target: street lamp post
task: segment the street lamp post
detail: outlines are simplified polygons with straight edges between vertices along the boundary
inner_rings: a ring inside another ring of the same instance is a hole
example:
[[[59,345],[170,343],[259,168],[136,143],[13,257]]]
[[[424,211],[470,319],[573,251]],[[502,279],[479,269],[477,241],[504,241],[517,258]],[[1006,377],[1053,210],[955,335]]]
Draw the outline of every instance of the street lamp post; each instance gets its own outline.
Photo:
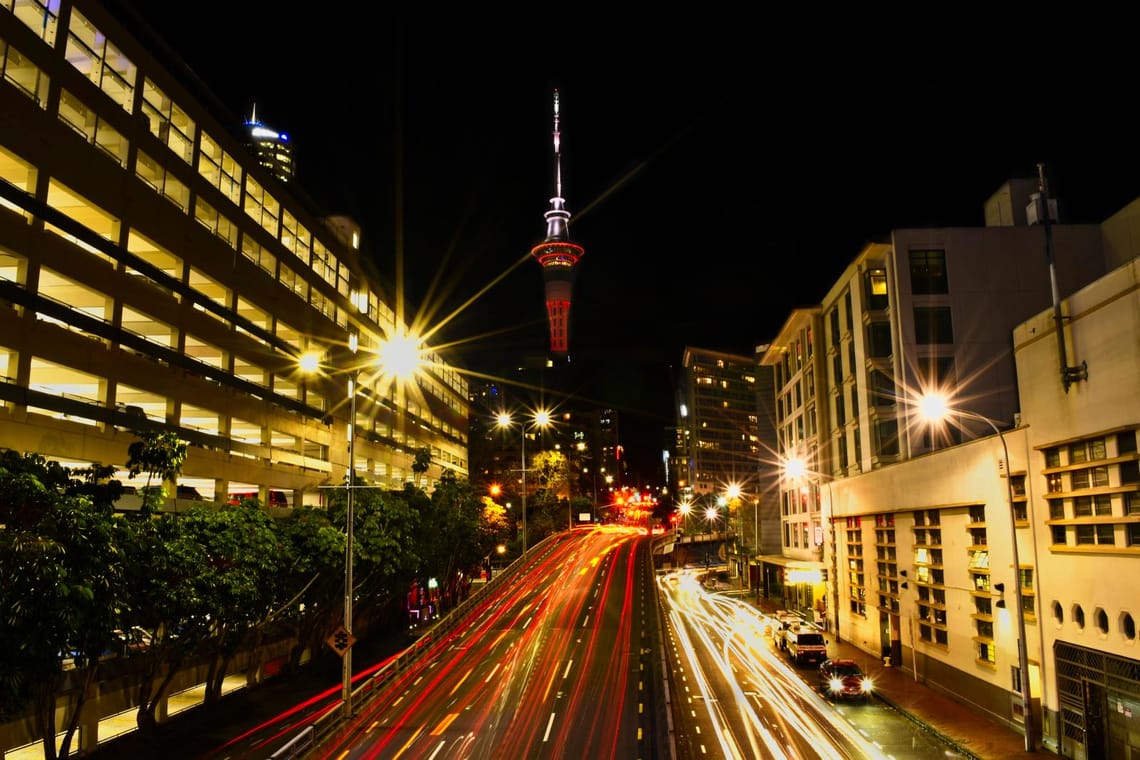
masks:
[[[345,580],[344,613],[344,626],[349,644],[346,648],[342,660],[342,696],[343,714],[346,719],[352,717],[352,653],[353,603],[354,509],[355,440],[356,406],[357,383],[359,371],[354,369],[349,380],[350,414],[348,429],[349,444],[348,453],[349,460],[347,474]],[[355,355],[357,345],[356,335],[350,338],[350,347]]]
[[[822,504],[817,483],[826,484],[828,492],[828,514],[826,522],[830,524],[830,550],[832,566],[827,585],[832,591],[831,609],[828,616],[828,627],[831,627],[831,615],[835,616],[833,631],[837,642],[841,640],[840,624],[838,562],[835,532],[836,531],[834,505],[834,497],[831,484],[831,478],[823,473],[815,472],[810,474],[819,480],[813,482],[813,500],[820,514],[819,530],[824,531],[824,521]],[[792,458],[784,461],[783,468],[785,475],[795,479],[803,478],[809,476],[809,470],[806,462],[798,458]],[[821,565],[823,553],[821,544]]]
[[[348,384],[349,418],[347,429],[348,449],[348,463],[346,477],[346,539],[344,581],[344,617],[343,622],[345,645],[342,655],[342,705],[344,718],[352,718],[352,676],[354,560],[355,464],[356,418],[356,405],[361,366],[355,360],[359,345],[359,336],[353,331],[349,336],[348,347],[352,355]],[[379,345],[373,364],[378,366],[389,382],[404,382],[415,376],[421,364],[420,351],[421,337],[401,331]],[[318,354],[308,353],[300,359],[302,371],[311,372],[319,368]]]
[[[521,438],[521,482],[522,486],[521,499],[522,521],[522,553],[525,557],[527,549],[526,506],[526,476],[527,468],[525,448],[526,434],[526,422],[522,420],[520,424]],[[546,427],[549,423],[549,413],[545,411],[538,411],[534,418],[534,425],[538,427]],[[509,427],[512,423],[511,414],[502,411],[498,416],[497,420],[499,427]]]
[[[522,528],[522,555],[525,556],[527,549],[527,529],[526,520],[527,516],[526,495],[526,474],[527,468],[526,464],[525,443],[526,437],[525,424],[520,423],[521,433],[521,465],[520,469],[521,475],[521,506]]]
[[[1025,729],[1024,745],[1027,752],[1035,752],[1035,744],[1029,676],[1025,620],[1022,591],[1016,518],[1014,511],[1014,491],[1009,469],[1010,464],[1008,445],[1003,433],[988,417],[966,410],[948,408],[945,399],[933,394],[922,397],[919,404],[922,415],[929,420],[938,421],[950,414],[955,414],[987,424],[998,437],[1001,444],[1005,465],[1007,509],[1009,515],[1012,559],[1014,570],[1013,582],[1015,597],[1018,640],[1017,644],[1020,675],[1019,681]]]

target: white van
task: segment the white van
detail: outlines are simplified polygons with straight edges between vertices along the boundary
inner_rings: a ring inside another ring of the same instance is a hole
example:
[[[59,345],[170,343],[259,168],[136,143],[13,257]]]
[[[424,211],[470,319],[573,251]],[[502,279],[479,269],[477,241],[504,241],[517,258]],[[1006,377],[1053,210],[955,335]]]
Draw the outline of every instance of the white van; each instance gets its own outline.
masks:
[[[811,626],[805,625],[789,628],[785,633],[786,651],[796,665],[813,664],[819,664],[827,659],[826,640],[823,633]]]

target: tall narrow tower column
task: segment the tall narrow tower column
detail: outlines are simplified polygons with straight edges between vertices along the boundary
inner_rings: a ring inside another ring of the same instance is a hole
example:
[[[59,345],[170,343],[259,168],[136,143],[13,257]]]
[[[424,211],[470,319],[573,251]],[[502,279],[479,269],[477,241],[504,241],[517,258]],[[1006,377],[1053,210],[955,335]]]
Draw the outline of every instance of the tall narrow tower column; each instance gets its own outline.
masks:
[[[559,107],[559,90],[554,90],[553,98],[554,196],[550,200],[551,208],[544,214],[547,224],[547,234],[545,240],[532,248],[530,253],[542,265],[550,334],[550,350],[555,356],[566,357],[569,351],[569,319],[576,265],[585,251],[582,247],[569,241],[568,230],[570,214],[566,209],[561,186]]]

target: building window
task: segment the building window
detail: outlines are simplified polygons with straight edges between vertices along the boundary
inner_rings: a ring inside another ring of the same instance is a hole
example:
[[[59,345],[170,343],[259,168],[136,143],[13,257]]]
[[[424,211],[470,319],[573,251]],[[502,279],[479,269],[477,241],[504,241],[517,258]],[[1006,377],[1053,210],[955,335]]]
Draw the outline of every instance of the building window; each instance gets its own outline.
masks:
[[[1119,466],[1120,484],[1131,484],[1140,483],[1140,462],[1133,460],[1134,461],[1121,462]]]
[[[899,452],[898,425],[897,420],[890,419],[877,422],[875,427],[877,451],[880,456],[896,456]]]
[[[1075,526],[1076,541],[1077,545],[1103,545],[1110,546],[1114,545],[1114,525],[1110,524],[1087,524]]]
[[[1108,485],[1108,468],[1103,466],[1071,471],[1072,490],[1084,489],[1092,487],[1100,487]]]
[[[896,402],[896,390],[894,380],[883,372],[877,369],[870,372],[870,380],[871,402],[872,406],[894,406]]]
[[[889,358],[892,354],[890,322],[871,322],[867,328],[868,355],[872,358]]]
[[[915,340],[919,345],[951,344],[954,342],[951,314],[950,307],[915,307],[914,312]]]
[[[1075,517],[1108,516],[1112,514],[1111,503],[1111,497],[1105,494],[1100,495],[1075,497],[1073,500],[1073,512]]]
[[[849,607],[851,612],[858,615],[866,616],[866,592],[862,540],[861,517],[847,517],[846,522],[847,582],[847,587],[849,598]]]
[[[193,147],[196,125],[185,112],[154,83],[147,78],[144,82],[142,112],[146,117],[150,131],[156,137],[180,158],[188,164],[192,164],[193,154]]]
[[[68,61],[123,110],[131,108],[136,68],[132,62],[108,40],[106,36],[77,10],[72,9],[66,55]],[[54,21],[54,14],[45,14],[45,22],[49,15]],[[58,3],[52,3],[53,7],[58,8]]]
[[[888,294],[886,270],[882,268],[875,268],[867,271],[864,276],[866,288],[867,308],[871,310],[882,310],[888,308]]]
[[[930,249],[909,251],[912,294],[919,295],[948,293],[948,281],[946,271],[945,251],[941,249]]]

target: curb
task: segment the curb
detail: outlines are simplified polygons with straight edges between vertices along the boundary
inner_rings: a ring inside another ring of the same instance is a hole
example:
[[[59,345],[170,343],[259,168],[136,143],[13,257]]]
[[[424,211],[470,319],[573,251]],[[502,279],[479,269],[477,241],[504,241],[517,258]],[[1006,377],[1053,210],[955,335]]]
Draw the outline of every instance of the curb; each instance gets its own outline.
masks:
[[[959,742],[940,731],[913,713],[900,706],[881,691],[875,690],[873,695],[877,699],[941,741],[954,748],[962,757],[971,760],[985,760],[985,758],[975,754],[961,745]]]

